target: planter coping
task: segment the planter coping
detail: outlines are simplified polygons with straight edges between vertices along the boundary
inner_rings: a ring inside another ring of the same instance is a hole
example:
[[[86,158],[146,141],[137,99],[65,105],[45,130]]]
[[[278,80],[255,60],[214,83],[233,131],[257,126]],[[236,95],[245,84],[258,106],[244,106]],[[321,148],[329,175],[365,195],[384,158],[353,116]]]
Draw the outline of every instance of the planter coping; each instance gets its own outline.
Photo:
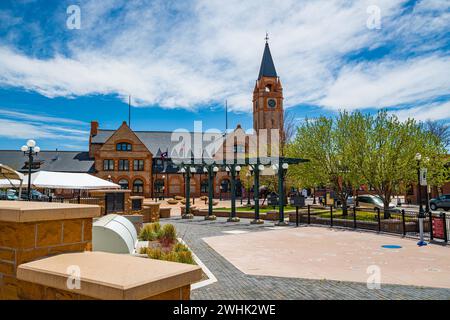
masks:
[[[74,204],[65,203],[22,201],[9,201],[5,200],[0,202],[0,221],[9,222],[21,222],[19,223],[29,222],[59,220],[89,218],[100,216],[101,210],[98,205]]]
[[[131,256],[131,255],[116,254],[101,252],[85,252],[79,253],[62,254],[20,265],[17,271],[17,279],[30,282],[99,299],[112,300],[136,300],[145,299],[201,280],[202,275],[200,267],[192,265]],[[71,266],[76,266],[80,268],[80,289],[68,289],[67,282],[70,276],[67,268]]]

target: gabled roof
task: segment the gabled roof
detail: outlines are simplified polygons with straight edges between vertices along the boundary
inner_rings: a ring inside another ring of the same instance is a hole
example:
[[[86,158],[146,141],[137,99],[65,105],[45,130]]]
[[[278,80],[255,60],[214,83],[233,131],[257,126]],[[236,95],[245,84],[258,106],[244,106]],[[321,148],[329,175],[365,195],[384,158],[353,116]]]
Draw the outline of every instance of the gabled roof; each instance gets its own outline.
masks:
[[[136,135],[153,155],[153,157],[157,158],[161,157],[161,154],[167,152],[169,157],[170,157],[177,153],[177,149],[178,141],[172,141],[172,135],[175,132],[169,131],[133,131]],[[203,151],[208,152],[212,147],[215,151],[223,142],[222,138],[217,140],[217,133],[203,133]],[[91,143],[98,144],[103,144],[114,134],[115,130],[105,130],[99,129],[96,135],[91,138]],[[191,144],[193,147],[194,139],[194,133],[188,133],[191,137]],[[213,142],[215,147],[213,148]]]
[[[266,42],[262,60],[259,73],[258,80],[262,78],[263,76],[270,77],[277,77],[276,69],[275,68],[268,43]]]
[[[41,170],[61,172],[81,172],[88,173],[93,172],[94,166],[94,159],[90,158],[88,152],[80,151],[41,151],[38,155],[33,158],[35,163],[39,162],[41,164],[39,169],[32,170],[33,172]],[[28,158],[24,156],[22,151],[18,150],[0,150],[0,163],[4,164],[22,173],[27,173],[28,171],[26,164],[28,162]]]

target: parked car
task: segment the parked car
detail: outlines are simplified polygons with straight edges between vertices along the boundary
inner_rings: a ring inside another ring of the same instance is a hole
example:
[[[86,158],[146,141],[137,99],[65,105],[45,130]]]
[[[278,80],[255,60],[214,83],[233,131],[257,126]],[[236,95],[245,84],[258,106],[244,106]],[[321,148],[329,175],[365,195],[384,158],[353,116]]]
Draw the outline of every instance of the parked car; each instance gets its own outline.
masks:
[[[16,190],[12,189],[7,189],[6,191],[4,190],[0,190],[0,199],[3,200],[18,200],[18,197],[16,193]]]
[[[366,208],[374,210],[377,208],[381,210],[385,209],[384,208],[384,204],[381,198],[377,196],[373,195],[361,195],[356,198],[359,207]],[[399,210],[394,204],[389,204],[389,210],[395,212],[400,212],[400,208]]]
[[[448,211],[450,208],[450,194],[446,194],[430,200],[430,209],[433,210],[442,209],[446,211]]]
[[[32,189],[31,192],[31,196],[32,200],[43,201],[49,198],[40,192],[36,190]],[[21,199],[26,200],[28,200],[28,194],[27,190],[23,191],[22,190]]]

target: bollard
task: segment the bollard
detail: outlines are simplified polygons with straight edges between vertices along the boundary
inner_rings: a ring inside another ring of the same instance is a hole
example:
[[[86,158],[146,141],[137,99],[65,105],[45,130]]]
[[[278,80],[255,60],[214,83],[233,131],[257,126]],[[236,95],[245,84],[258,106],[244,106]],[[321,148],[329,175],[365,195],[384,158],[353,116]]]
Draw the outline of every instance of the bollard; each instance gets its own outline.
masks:
[[[334,206],[330,205],[330,227],[333,227],[333,207]]]
[[[310,213],[311,213],[310,209],[310,205],[308,205],[308,215],[307,220],[308,226],[310,223]]]
[[[406,229],[405,214],[405,210],[403,209],[401,210],[402,218],[402,226],[403,236],[406,236]]]
[[[380,209],[378,208],[376,208],[377,213],[378,227],[378,232],[381,232],[381,224]]]
[[[353,209],[353,224],[355,230],[357,228],[356,213],[356,206],[354,206]]]

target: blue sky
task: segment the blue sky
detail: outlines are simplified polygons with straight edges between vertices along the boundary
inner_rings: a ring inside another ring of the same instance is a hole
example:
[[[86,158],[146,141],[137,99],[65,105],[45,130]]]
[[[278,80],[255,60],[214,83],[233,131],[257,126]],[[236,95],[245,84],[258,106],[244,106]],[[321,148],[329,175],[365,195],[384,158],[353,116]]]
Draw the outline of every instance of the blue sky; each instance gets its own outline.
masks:
[[[43,149],[86,150],[90,120],[98,120],[101,128],[117,128],[128,116],[127,96],[132,95],[132,128],[138,130],[171,130],[179,128],[193,129],[193,120],[202,120],[204,129],[225,127],[223,103],[228,100],[230,128],[239,123],[246,129],[252,126],[251,105],[252,93],[263,51],[265,31],[269,32],[272,55],[284,88],[285,107],[292,112],[299,123],[306,117],[312,118],[321,115],[332,115],[342,109],[372,112],[384,108],[404,119],[409,118],[450,121],[450,0],[408,1],[347,1],[329,0],[237,1],[169,1],[83,0],[79,1],[39,0],[1,0],[0,5],[0,149],[19,149],[26,139],[34,138]],[[66,26],[69,5],[78,5],[81,11],[81,30],[72,30]],[[372,5],[380,10],[380,28],[372,28],[375,15]]]

